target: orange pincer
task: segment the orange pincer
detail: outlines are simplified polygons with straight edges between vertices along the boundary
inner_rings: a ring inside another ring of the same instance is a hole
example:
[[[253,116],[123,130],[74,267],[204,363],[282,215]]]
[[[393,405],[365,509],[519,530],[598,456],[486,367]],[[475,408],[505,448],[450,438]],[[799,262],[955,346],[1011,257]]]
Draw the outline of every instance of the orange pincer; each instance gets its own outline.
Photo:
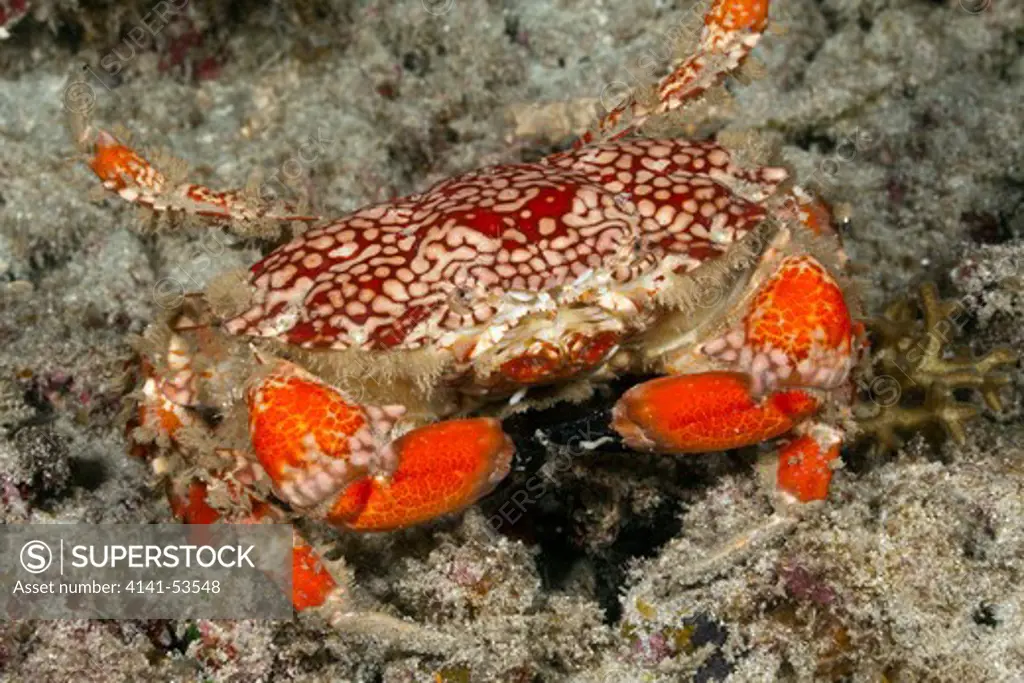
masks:
[[[368,477],[351,484],[334,504],[328,516],[329,521],[354,529],[366,531],[387,531],[411,526],[467,507],[486,494],[507,474],[514,450],[512,443],[502,430],[498,420],[485,418],[443,421],[413,430],[391,444],[400,464],[388,479]]]
[[[786,259],[772,277],[758,293],[746,321],[746,338],[755,351],[781,350],[794,365],[806,359],[818,345],[833,352],[849,354],[854,325],[841,288],[834,278],[814,259],[808,256],[796,256]]]
[[[664,452],[685,453],[705,452],[742,447],[776,437],[792,429],[794,425],[817,410],[818,401],[806,392],[795,390],[774,393],[759,403],[750,396],[750,378],[743,373],[725,372],[704,373],[660,378],[635,386],[624,394],[614,409],[612,426],[631,448]]]
[[[338,391],[292,363],[280,361],[274,370],[248,392],[250,436],[253,450],[265,470],[288,501],[299,504],[315,502],[361,472],[359,464],[349,462],[351,437],[368,423],[361,407],[348,403]]]

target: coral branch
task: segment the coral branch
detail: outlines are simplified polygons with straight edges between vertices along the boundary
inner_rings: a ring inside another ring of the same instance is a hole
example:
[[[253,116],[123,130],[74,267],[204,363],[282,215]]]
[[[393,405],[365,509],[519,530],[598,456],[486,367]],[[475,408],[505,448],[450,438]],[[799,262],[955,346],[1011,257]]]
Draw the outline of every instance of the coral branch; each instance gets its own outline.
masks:
[[[998,348],[979,359],[974,359],[969,352],[952,347],[951,338],[959,332],[958,317],[963,315],[962,305],[958,301],[940,299],[935,284],[927,283],[921,287],[916,304],[910,297],[891,304],[881,316],[866,321],[874,336],[872,361],[876,383],[881,379],[891,380],[893,389],[898,389],[899,395],[890,401],[860,401],[857,407],[860,430],[857,440],[875,439],[877,449],[892,450],[900,445],[898,432],[919,431],[938,424],[960,445],[966,440],[965,424],[980,415],[980,408],[972,403],[956,401],[954,391],[968,389],[978,391],[989,410],[1002,411],[1000,390],[1011,382],[1004,370],[1018,362],[1017,354],[1006,348]],[[918,405],[911,404],[916,397]]]

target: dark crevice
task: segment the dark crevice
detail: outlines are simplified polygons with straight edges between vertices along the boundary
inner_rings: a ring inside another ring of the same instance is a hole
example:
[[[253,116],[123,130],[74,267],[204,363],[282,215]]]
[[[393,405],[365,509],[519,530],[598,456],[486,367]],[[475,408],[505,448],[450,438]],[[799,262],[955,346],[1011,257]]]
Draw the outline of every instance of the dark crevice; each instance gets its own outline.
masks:
[[[72,456],[69,460],[70,472],[70,481],[73,487],[84,489],[91,492],[99,489],[108,478],[106,466],[98,460]]]
[[[823,155],[828,155],[835,151],[837,143],[834,137],[828,134],[809,128],[804,128],[793,132],[791,136],[792,143],[798,147],[806,151],[814,151]]]
[[[715,480],[702,460],[673,459],[667,456],[635,452],[625,447],[610,427],[611,408],[623,391],[639,381],[636,377],[615,381],[609,390],[579,404],[560,404],[548,410],[526,412],[506,419],[503,426],[517,447],[512,473],[480,505],[494,531],[538,547],[537,565],[545,590],[560,590],[576,577],[581,564],[589,570],[595,599],[605,612],[606,623],[615,624],[622,618],[620,597],[626,584],[627,570],[632,560],[655,556],[680,530],[680,491],[700,490]],[[639,515],[631,511],[632,496],[640,489],[659,494],[659,504]],[[741,470],[750,467],[746,458],[735,458],[726,465]]]

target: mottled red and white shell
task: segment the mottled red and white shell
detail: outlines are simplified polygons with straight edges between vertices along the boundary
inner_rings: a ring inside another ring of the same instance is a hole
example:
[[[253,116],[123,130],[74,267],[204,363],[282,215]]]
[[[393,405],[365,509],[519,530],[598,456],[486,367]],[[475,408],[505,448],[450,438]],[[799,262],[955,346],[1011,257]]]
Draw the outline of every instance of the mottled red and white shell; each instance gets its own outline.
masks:
[[[275,251],[252,268],[253,306],[225,324],[231,333],[277,338],[300,347],[373,350],[418,348],[481,331],[497,321],[507,327],[526,314],[592,302],[618,292],[632,302],[611,302],[610,311],[641,306],[658,291],[658,273],[688,271],[721,254],[767,216],[761,203],[787,175],[781,168],[741,169],[732,163],[728,152],[717,144],[641,139],[603,144],[552,156],[538,163],[495,166],[443,181],[424,193],[361,210],[341,220],[314,229]]]

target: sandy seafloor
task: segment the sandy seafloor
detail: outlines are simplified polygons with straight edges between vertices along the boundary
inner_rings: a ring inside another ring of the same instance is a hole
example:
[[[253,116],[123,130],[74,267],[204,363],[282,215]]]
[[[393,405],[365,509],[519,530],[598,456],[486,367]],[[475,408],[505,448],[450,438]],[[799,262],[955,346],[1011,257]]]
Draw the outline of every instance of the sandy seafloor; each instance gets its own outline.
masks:
[[[399,534],[361,537],[308,528],[350,579],[354,607],[407,618],[408,631],[375,636],[356,625],[335,632],[314,616],[289,622],[0,622],[0,679],[12,681],[257,680],[463,681],[642,681],[709,680],[1024,681],[1024,429],[1018,368],[1000,416],[988,410],[969,427],[965,447],[914,438],[886,457],[857,459],[835,477],[832,496],[747,553],[709,562],[719,543],[772,518],[772,499],[749,453],[671,458],[608,453],[566,458],[509,524],[488,524],[530,474],[516,471],[492,497],[463,516]],[[190,178],[220,187],[243,186],[255,169],[270,177],[313,135],[323,147],[301,170],[300,184],[321,213],[338,214],[488,163],[536,158],[567,139],[548,113],[580,110],[614,82],[650,81],[649,54],[662,67],[673,51],[673,31],[692,11],[688,0],[505,2],[410,0],[406,2],[193,3],[145,49],[131,54],[120,39],[145,18],[149,3],[38,2],[0,46],[0,486],[0,517],[5,522],[153,522],[171,518],[143,463],[128,458],[118,418],[130,340],[158,311],[158,283],[185,272],[200,286],[216,273],[250,263],[257,251],[240,243],[210,259],[197,256],[194,236],[147,233],[133,209],[114,199],[100,199],[64,124],[63,105],[90,106],[95,122],[124,125],[147,148],[167,147],[191,163]],[[728,84],[734,101],[693,111],[703,130],[747,131],[850,212],[846,242],[869,313],[928,279],[968,305],[963,341],[976,352],[1024,343],[1024,4],[1007,0],[784,0],[772,8],[779,27],[756,52],[764,73]],[[66,79],[87,63],[95,69],[116,48],[119,73],[68,97]],[[523,133],[536,117],[552,125],[552,138]]]

